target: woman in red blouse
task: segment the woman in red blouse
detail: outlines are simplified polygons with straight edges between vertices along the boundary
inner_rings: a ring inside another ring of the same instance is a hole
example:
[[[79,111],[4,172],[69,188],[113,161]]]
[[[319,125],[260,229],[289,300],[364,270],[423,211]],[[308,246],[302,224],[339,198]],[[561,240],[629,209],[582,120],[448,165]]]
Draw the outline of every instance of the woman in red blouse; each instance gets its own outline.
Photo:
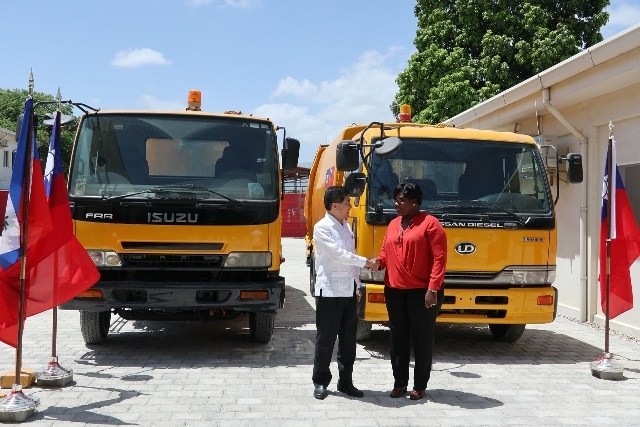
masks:
[[[398,216],[389,223],[378,258],[381,268],[386,268],[385,281],[385,296],[391,331],[390,355],[394,379],[394,387],[390,394],[393,399],[406,395],[409,378],[410,344],[413,340],[415,365],[414,370],[414,386],[409,398],[413,400],[419,400],[423,398],[430,376],[432,365],[433,337],[436,319],[443,301],[444,293],[443,285],[446,261],[446,233],[437,218],[420,211],[422,192],[420,187],[413,183],[403,182],[395,188],[393,195]]]

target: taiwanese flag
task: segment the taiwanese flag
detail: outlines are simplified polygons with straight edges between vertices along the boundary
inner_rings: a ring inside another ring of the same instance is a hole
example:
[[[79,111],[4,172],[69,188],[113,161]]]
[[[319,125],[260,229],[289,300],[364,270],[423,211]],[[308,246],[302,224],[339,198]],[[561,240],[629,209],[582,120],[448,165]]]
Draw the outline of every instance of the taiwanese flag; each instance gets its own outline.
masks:
[[[63,173],[60,140],[60,114],[58,110],[54,121],[45,171],[44,190],[48,199],[48,211],[55,229],[44,242],[42,252],[45,256],[40,258],[35,266],[29,272],[29,284],[25,308],[26,317],[31,316],[52,308],[72,299],[80,292],[90,287],[98,281],[99,274],[92,260],[74,235],[65,179]],[[0,331],[0,340],[15,346],[17,342],[17,325]]]
[[[608,197],[609,161],[608,154],[605,169],[602,202],[600,240],[600,274],[599,278],[602,310],[611,319],[632,308],[633,304],[632,284],[630,274],[630,267],[640,255],[640,233],[623,183],[617,165],[615,153],[615,143],[611,142],[611,149],[612,164],[615,169],[615,178],[612,182],[611,189],[611,198]],[[606,244],[608,233],[607,219],[608,219],[607,203],[611,203],[610,270],[609,313],[607,313],[606,268],[607,263]]]
[[[335,167],[332,166],[331,168],[327,169],[325,176],[325,188],[327,188],[334,185],[335,172],[334,174]]]
[[[33,100],[29,98],[25,101],[24,118],[22,122],[13,171],[7,200],[2,233],[0,240],[0,340],[15,346],[17,345],[17,328],[19,316],[21,277],[21,254],[26,257],[25,292],[29,296],[29,276],[37,264],[49,254],[45,245],[52,232],[52,225],[43,184],[43,176],[37,153],[35,137],[33,130]],[[12,327],[13,331],[5,336],[8,327]],[[31,162],[27,163],[28,153],[31,153]],[[27,236],[22,235],[26,225]]]

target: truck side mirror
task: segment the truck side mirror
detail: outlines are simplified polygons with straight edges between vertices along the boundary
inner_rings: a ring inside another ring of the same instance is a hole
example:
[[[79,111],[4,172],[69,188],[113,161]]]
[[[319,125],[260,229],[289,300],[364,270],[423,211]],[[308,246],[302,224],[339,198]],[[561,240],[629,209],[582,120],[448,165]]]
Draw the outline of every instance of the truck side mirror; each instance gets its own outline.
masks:
[[[402,143],[401,139],[397,137],[389,137],[379,141],[376,145],[378,146],[374,150],[377,155],[383,158],[386,158],[394,154],[400,147]]]
[[[283,145],[282,154],[282,161],[283,169],[288,170],[292,170],[297,168],[299,156],[300,143],[297,139],[291,138],[285,138]]]
[[[24,114],[20,114],[17,118],[16,122],[15,141],[17,142],[19,139],[21,129],[24,118]],[[43,125],[47,127],[52,127],[54,123],[54,113],[46,113],[42,122]],[[75,117],[70,115],[62,114],[61,116],[60,125],[63,126],[67,125],[77,119]],[[37,128],[38,122],[38,116],[34,116],[34,129]]]
[[[337,146],[336,151],[336,166],[339,171],[351,171],[356,170],[359,166],[359,157],[358,147],[356,142],[349,140],[340,142]]]
[[[566,160],[567,179],[569,183],[582,183],[583,179],[582,156],[577,153],[568,153],[567,157],[562,160]]]
[[[364,173],[360,172],[355,172],[348,175],[345,180],[344,186],[348,191],[351,197],[358,197],[362,195],[364,191],[366,184],[366,177]]]
[[[47,127],[52,127],[54,124],[55,113],[53,112],[49,112],[44,115],[44,119],[42,122],[43,125]],[[61,128],[68,124],[73,122],[76,118],[74,116],[63,114],[61,114],[60,121]]]

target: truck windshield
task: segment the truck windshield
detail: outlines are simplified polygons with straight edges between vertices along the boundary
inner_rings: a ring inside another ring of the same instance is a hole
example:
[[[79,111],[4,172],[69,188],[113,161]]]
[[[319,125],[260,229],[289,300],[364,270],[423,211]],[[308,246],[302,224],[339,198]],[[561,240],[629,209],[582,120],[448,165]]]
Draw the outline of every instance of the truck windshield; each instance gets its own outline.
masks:
[[[400,182],[413,182],[420,186],[423,196],[422,209],[444,212],[458,212],[462,209],[472,212],[495,212],[523,214],[545,214],[551,212],[550,194],[544,168],[537,147],[532,144],[492,142],[469,140],[415,139],[403,138],[401,147],[393,156],[383,159],[374,153],[371,157],[371,176],[369,182],[368,205],[371,210],[394,210],[393,190]]]
[[[189,185],[210,190],[201,193],[202,197],[215,199],[219,197],[242,200],[276,200],[278,187],[277,162],[277,143],[274,129],[271,123],[266,121],[198,115],[129,114],[98,114],[85,117],[80,126],[70,168],[69,183],[70,196],[79,197],[114,197],[126,195],[149,198],[153,193],[144,190],[174,185]]]

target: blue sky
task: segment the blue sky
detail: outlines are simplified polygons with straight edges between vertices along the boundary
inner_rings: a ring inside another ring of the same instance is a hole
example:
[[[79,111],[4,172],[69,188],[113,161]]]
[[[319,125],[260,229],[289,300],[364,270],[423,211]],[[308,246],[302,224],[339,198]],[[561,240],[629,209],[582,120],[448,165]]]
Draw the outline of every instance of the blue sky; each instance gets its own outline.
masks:
[[[287,136],[297,137],[302,143],[300,162],[309,165],[318,145],[332,141],[341,129],[349,123],[394,120],[389,108],[397,90],[396,77],[405,67],[412,52],[416,26],[413,0],[142,0],[80,1],[25,0],[5,2],[2,7],[4,37],[1,43],[4,60],[0,70],[0,88],[26,88],[30,69],[34,72],[36,91],[55,94],[60,87],[63,99],[83,102],[99,109],[185,109],[188,89],[201,89],[203,110],[214,112],[234,110],[270,118],[287,129]],[[640,22],[640,0],[611,0],[610,21],[602,31],[605,38]]]

